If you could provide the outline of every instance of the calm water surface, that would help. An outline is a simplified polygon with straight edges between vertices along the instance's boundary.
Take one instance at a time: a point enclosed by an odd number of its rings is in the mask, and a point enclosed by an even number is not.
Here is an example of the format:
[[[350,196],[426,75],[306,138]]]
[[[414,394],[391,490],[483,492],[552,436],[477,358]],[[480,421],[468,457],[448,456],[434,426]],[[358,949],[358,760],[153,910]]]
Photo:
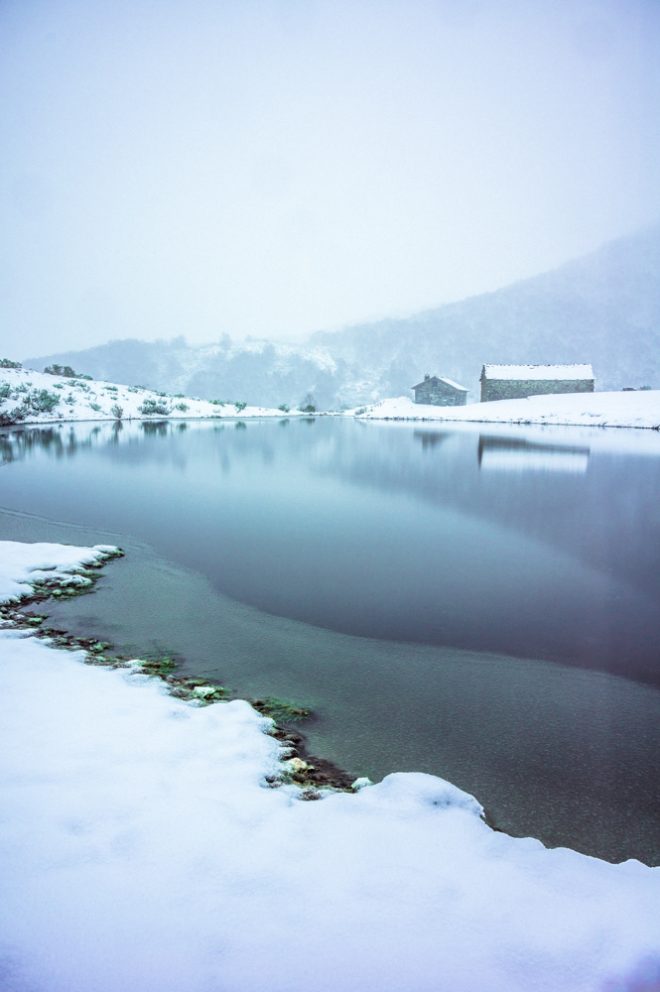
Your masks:
[[[660,863],[660,805],[656,772],[660,755],[660,499],[660,438],[654,433],[529,428],[452,430],[318,418],[277,422],[67,426],[7,432],[1,438],[0,537],[80,543],[115,541],[127,549],[127,558],[108,566],[94,595],[50,606],[49,614],[68,630],[105,637],[127,652],[177,652],[185,669],[215,676],[238,693],[282,695],[312,706],[317,716],[307,730],[311,748],[356,773],[378,778],[392,770],[424,770],[443,776],[477,795],[501,828],[618,860],[632,856]]]

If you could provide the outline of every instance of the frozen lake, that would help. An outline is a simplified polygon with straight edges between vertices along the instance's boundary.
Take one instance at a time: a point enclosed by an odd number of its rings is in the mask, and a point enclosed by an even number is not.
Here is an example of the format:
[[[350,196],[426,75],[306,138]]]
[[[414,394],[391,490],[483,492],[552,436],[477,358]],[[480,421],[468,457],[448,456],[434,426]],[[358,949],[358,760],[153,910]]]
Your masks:
[[[27,429],[3,433],[0,537],[17,539],[120,543],[128,557],[107,567],[94,595],[48,606],[47,614],[72,631],[111,640],[121,651],[177,653],[185,670],[212,675],[239,694],[283,696],[310,706],[317,716],[305,729],[311,749],[355,773],[377,778],[394,769],[437,773],[476,795],[501,828],[616,860],[632,856],[660,863],[660,801],[656,784],[660,749],[660,437],[654,432],[376,424],[319,418],[288,422],[90,425]]]

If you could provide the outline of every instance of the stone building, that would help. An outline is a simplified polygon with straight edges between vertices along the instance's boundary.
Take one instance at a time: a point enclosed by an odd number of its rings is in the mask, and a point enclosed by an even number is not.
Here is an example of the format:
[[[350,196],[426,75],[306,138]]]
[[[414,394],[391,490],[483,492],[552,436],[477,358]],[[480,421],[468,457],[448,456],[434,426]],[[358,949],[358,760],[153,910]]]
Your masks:
[[[496,400],[522,398],[542,394],[594,392],[594,376],[591,364],[567,365],[500,365],[488,364],[483,366],[481,376],[481,402]]]
[[[428,375],[424,376],[423,381],[412,387],[415,394],[414,402],[420,404],[428,404],[442,406],[458,406],[466,404],[468,390],[451,379]]]

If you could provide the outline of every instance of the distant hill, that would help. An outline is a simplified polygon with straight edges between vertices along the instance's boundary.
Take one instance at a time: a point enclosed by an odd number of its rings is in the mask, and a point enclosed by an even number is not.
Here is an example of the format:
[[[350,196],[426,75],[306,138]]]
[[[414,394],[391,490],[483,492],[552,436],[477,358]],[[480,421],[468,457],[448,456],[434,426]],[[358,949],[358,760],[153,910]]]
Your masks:
[[[269,406],[304,404],[307,400],[325,408],[337,405],[343,384],[350,376],[341,361],[336,363],[325,348],[297,349],[286,345],[257,341],[234,345],[228,338],[216,344],[196,347],[188,346],[182,337],[168,341],[147,342],[134,339],[119,340],[81,351],[62,352],[23,361],[24,366],[40,370],[51,364],[69,365],[96,378],[176,392],[203,398],[245,402],[256,405]]]
[[[427,372],[451,377],[471,389],[470,400],[478,400],[478,378],[483,363],[593,363],[597,390],[660,385],[660,224],[631,237],[622,238],[560,268],[498,290],[406,317],[351,326],[337,332],[318,332],[299,348],[257,340],[234,345],[226,338],[214,345],[190,348],[183,340],[144,342],[136,340],[114,341],[96,348],[26,359],[24,364],[41,370],[48,363],[66,364],[100,378],[193,395],[268,405],[301,403],[309,394],[320,408],[356,405],[395,395],[409,395],[410,387]]]
[[[390,319],[350,327],[336,333],[318,333],[311,338],[313,344],[327,347],[335,357],[356,368],[370,369],[381,396],[404,393],[427,372],[451,377],[471,389],[471,400],[478,400],[478,379],[483,363],[593,363],[597,389],[648,386],[660,387],[660,224],[632,237],[618,240],[561,268],[489,293],[399,319]]]

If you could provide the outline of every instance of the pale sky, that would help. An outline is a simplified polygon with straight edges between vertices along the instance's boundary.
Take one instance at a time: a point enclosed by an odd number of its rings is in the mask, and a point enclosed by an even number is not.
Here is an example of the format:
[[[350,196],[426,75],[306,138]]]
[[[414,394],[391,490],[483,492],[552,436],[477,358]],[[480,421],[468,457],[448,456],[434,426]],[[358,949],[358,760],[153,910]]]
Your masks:
[[[14,358],[88,346],[119,337],[165,338],[182,334],[192,343],[251,334],[284,340],[370,318],[414,312],[533,275],[660,218],[660,0],[141,0],[0,0],[0,352]]]

